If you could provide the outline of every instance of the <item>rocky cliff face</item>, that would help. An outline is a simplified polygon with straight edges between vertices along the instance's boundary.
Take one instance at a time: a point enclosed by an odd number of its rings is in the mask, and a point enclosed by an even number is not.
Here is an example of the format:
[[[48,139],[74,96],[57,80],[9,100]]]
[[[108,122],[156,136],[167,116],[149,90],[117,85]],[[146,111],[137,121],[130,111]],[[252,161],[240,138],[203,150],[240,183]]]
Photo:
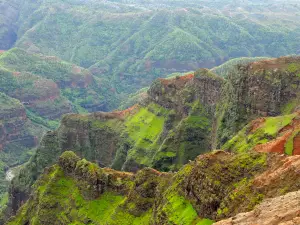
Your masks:
[[[251,63],[245,66],[236,67],[226,80],[205,69],[199,70],[193,74],[169,79],[159,79],[149,88],[147,99],[140,104],[126,110],[107,113],[94,113],[86,115],[78,115],[74,114],[65,116],[59,129],[46,135],[36,153],[12,183],[10,192],[12,197],[10,204],[13,214],[28,197],[33,183],[46,167],[54,164],[61,153],[67,150],[73,150],[80,156],[97,163],[101,166],[108,166],[115,169],[135,172],[146,167],[151,167],[163,171],[176,171],[198,155],[222,145],[222,149],[239,155],[234,155],[221,153],[201,159],[197,169],[187,178],[183,191],[200,217],[214,219],[222,219],[251,209],[270,193],[259,190],[252,192],[254,177],[268,168],[278,160],[259,152],[277,152],[272,143],[286,137],[280,152],[289,155],[298,154],[299,139],[298,124],[299,89],[300,57],[290,57]],[[287,114],[281,117],[269,117],[255,120],[244,128],[234,137],[237,131],[253,119],[263,116],[271,116],[281,114]],[[164,220],[162,211],[157,212],[159,221]],[[289,185],[288,191],[296,190],[295,185]],[[278,196],[277,192],[269,195]],[[241,197],[247,195],[247,200]],[[224,180],[217,178],[223,176]],[[213,161],[216,156],[218,161]],[[215,171],[215,175],[209,171]]]
[[[16,99],[11,98],[4,94],[0,92],[0,104],[1,108],[0,113],[0,153],[1,157],[0,162],[0,198],[3,198],[4,193],[7,192],[8,183],[5,179],[5,171],[10,167],[20,164],[25,163],[30,158],[30,154],[26,154],[30,149],[34,147],[38,144],[39,140],[43,134],[43,129],[40,127],[34,124],[27,118],[24,106]]]
[[[210,114],[213,114],[216,109],[215,108],[220,99],[220,91],[225,81],[221,78],[214,74],[208,70],[204,69],[200,69],[193,74],[186,75],[177,77],[172,79],[158,79],[150,88],[148,92],[149,98],[156,102],[158,104],[166,108],[171,109],[175,109],[175,111],[183,116],[187,116],[191,110],[189,103],[191,104],[196,101],[198,101],[205,106]]]
[[[25,111],[25,109],[20,102],[5,95],[0,93],[0,98],[1,98],[0,102],[1,106],[0,117],[0,151],[4,150],[6,146],[12,143],[26,147],[30,148],[37,144],[37,138],[32,135],[26,130],[28,126],[28,120]]]
[[[274,225],[278,225],[300,224],[299,209],[300,203],[299,196],[300,194],[298,190],[297,192],[293,192],[286,194],[286,195],[271,199],[268,199],[264,201],[252,211],[246,213],[242,213],[235,216],[235,217],[217,222],[215,225],[228,225],[237,224],[246,225],[255,224]]]
[[[283,57],[277,59],[265,60],[238,67],[228,75],[227,83],[223,89],[222,97],[224,96],[221,102],[222,104],[219,114],[221,121],[219,125],[218,136],[219,143],[223,144],[227,141],[248,122],[258,117],[265,116],[276,116],[282,113],[291,113],[299,104],[300,82],[299,76],[300,70],[300,57]]]
[[[299,187],[297,167],[299,163],[299,156],[281,156],[274,154],[270,154],[251,152],[234,154],[218,151],[202,155],[182,168],[176,173],[162,173],[149,168],[144,168],[135,174],[115,171],[107,168],[100,168],[96,165],[78,157],[72,152],[66,151],[59,159],[59,163],[47,169],[34,186],[32,194],[28,200],[19,210],[16,216],[12,217],[7,224],[11,225],[34,224],[62,224],[79,223],[132,224],[211,224],[215,221],[220,220],[218,224],[233,224],[237,222],[244,224],[259,223],[264,220],[268,224],[279,224],[284,221],[293,220],[297,221],[299,200],[297,191]],[[249,212],[223,221],[222,218],[226,218],[244,212]],[[278,213],[284,217],[274,217],[274,213]]]
[[[30,161],[21,171],[17,179],[13,181],[11,192],[15,199],[11,202],[14,213],[27,198],[31,190],[30,187],[44,168],[55,163],[61,153],[71,149],[81,156],[96,163],[101,166],[109,166],[120,170],[135,171],[148,166],[167,171],[177,169],[203,152],[210,151],[212,144],[212,126],[210,121],[214,122],[215,118],[212,114],[215,110],[217,99],[219,98],[218,89],[224,81],[220,78],[211,76],[206,73],[195,76],[193,74],[188,76],[169,80],[159,80],[150,88],[148,98],[143,105],[137,105],[126,110],[109,113],[94,113],[87,115],[81,115],[73,114],[67,115],[62,119],[60,128],[56,131],[47,133],[34,156]],[[201,92],[201,88],[213,86],[217,84],[212,97],[206,92]],[[179,148],[173,147],[177,145],[181,146]]]

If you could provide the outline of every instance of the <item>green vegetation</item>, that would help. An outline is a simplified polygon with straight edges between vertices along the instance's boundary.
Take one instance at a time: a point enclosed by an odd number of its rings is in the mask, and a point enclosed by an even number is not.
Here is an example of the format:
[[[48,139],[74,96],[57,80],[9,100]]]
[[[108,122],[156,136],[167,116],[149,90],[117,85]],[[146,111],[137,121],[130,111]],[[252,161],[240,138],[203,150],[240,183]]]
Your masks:
[[[296,114],[293,114],[289,115],[276,117],[272,117],[266,118],[266,120],[263,127],[264,131],[264,133],[273,137],[277,137],[276,136],[280,130],[292,122],[292,121],[296,116]]]
[[[281,110],[282,114],[284,114],[284,115],[293,113],[293,112],[297,107],[300,103],[300,98],[297,97],[296,99],[293,99],[288,102],[288,103],[283,106]]]
[[[87,2],[75,1],[48,0],[34,2],[27,0],[21,2],[14,0],[2,0],[3,8],[8,11],[13,11],[12,16],[8,20],[3,19],[3,26],[0,31],[0,37],[3,47],[13,45],[6,37],[10,37],[17,47],[32,53],[40,53],[44,55],[54,55],[64,60],[89,69],[98,76],[103,89],[101,95],[107,98],[111,97],[106,92],[116,96],[109,99],[117,102],[109,101],[109,109],[115,108],[121,100],[126,100],[128,95],[150,84],[155,78],[164,76],[176,72],[186,72],[202,67],[212,67],[232,58],[245,57],[241,60],[235,60],[229,64],[242,62],[256,61],[252,57],[262,56],[275,57],[296,53],[299,31],[295,28],[299,24],[297,17],[300,10],[288,1],[285,6],[286,10],[278,10],[282,6],[276,2],[271,8],[265,3],[258,4],[252,1],[248,1],[241,3],[230,0],[220,2],[202,1],[201,5],[197,0],[177,1],[167,0],[163,2],[156,0],[147,3],[139,0],[125,1],[108,1],[104,2],[92,1]],[[53,69],[38,63],[34,71],[43,73]],[[223,75],[229,66],[217,69]],[[228,8],[232,8],[232,15],[228,17]],[[16,30],[11,28],[12,24],[16,25]],[[60,76],[58,71],[54,76]],[[24,68],[22,63],[17,65]],[[12,55],[11,60],[16,59]]]
[[[22,109],[22,104],[16,99],[14,99],[8,96],[3,93],[0,92],[0,108],[1,112],[5,113],[3,112],[9,113],[11,109],[12,110],[18,108]]]
[[[235,72],[237,70],[236,66],[241,65],[246,65],[249,63],[264,60],[269,59],[271,58],[263,57],[242,57],[238,58],[232,59],[226,62],[219,66],[212,68],[211,71],[217,74],[222,77],[226,77],[230,74]]]
[[[278,132],[283,128],[289,124],[290,124],[297,114],[292,114],[288,115],[275,117],[270,117],[266,118],[258,128],[251,132],[252,127],[251,123],[245,127],[235,136],[225,144],[221,148],[225,150],[230,150],[236,152],[243,152],[251,150],[254,147],[259,144],[263,144],[277,137]]]
[[[199,223],[199,224],[203,223],[203,220],[198,217],[197,213],[193,207],[184,197],[174,194],[175,195],[169,194],[167,194],[167,198],[168,202],[162,209],[162,213],[164,213],[168,216],[168,220],[170,223],[177,224],[190,224]],[[212,220],[211,222],[207,224],[212,224]]]
[[[157,146],[156,144],[161,133],[163,129],[165,118],[169,112],[167,110],[155,104],[151,104],[146,108],[142,108],[134,115],[128,118],[125,123],[126,129],[125,131],[128,135],[132,148],[128,154],[127,160],[133,159],[141,164],[149,166],[151,165],[152,158],[155,153]]]
[[[164,203],[157,210],[159,215],[164,215],[165,219],[165,224],[170,224],[168,223],[175,224],[205,224],[209,225],[213,224],[213,221],[208,219],[203,219],[198,216],[197,212],[189,200],[180,194],[181,186],[184,181],[185,177],[189,176],[192,169],[190,165],[185,165],[178,173],[174,178],[173,183],[168,186],[167,190],[163,193]]]
[[[78,112],[95,111],[95,109],[106,109],[107,106],[104,99],[109,96],[106,92],[109,87],[104,87],[104,85],[100,91],[99,84],[99,79],[93,77],[89,71],[70,63],[63,61],[56,57],[45,56],[40,54],[30,53],[18,48],[14,48],[0,55],[0,68],[5,68],[3,80],[3,85],[8,85],[9,89],[3,91],[8,94],[19,99],[24,102],[30,102],[40,100],[39,105],[32,108],[46,108],[42,104],[49,99],[57,105],[57,109],[55,109],[52,102],[52,108],[43,110],[46,111],[62,111],[66,106],[72,104],[73,109],[68,109],[69,113],[71,110]],[[109,98],[112,101],[108,104],[114,104],[113,96]],[[57,99],[60,99],[60,105],[58,105]],[[54,102],[52,98],[56,99]]]
[[[11,218],[7,224],[11,225],[15,224],[19,225],[29,223],[34,225],[43,224],[50,224],[54,221],[64,224],[112,224],[116,225],[121,224],[133,224],[140,225],[152,224],[152,220],[159,220],[158,224],[191,224],[210,225],[214,221],[207,219],[200,219],[190,202],[176,191],[183,180],[184,174],[188,172],[189,168],[187,167],[180,172],[176,177],[176,181],[163,193],[163,202],[159,202],[158,208],[163,207],[159,213],[164,214],[164,218],[157,217],[153,210],[158,210],[151,198],[155,198],[159,193],[153,190],[157,184],[162,191],[167,184],[168,176],[160,177],[159,172],[149,169],[142,170],[135,176],[111,170],[101,169],[94,164],[78,157],[72,152],[66,152],[59,158],[59,165],[54,165],[38,179],[34,186],[33,198],[26,202],[20,209],[16,216]],[[94,183],[95,186],[89,185],[96,180],[101,183]],[[99,188],[105,190],[99,194]],[[133,209],[139,211],[134,213]]]
[[[29,210],[36,206],[28,202],[21,208],[19,216],[13,220],[15,221],[7,224],[25,224],[28,219],[31,221],[31,224],[49,224],[53,221],[56,221],[62,224],[85,224],[88,220],[94,224],[121,224],[117,222],[124,224],[130,224],[136,219],[132,216],[122,217],[127,215],[126,214],[120,215],[121,221],[114,220],[115,216],[118,216],[118,212],[116,212],[116,208],[123,202],[125,198],[118,194],[107,192],[101,195],[98,199],[92,200],[87,200],[82,196],[81,192],[74,179],[65,177],[63,171],[58,167],[54,167],[51,172],[46,177],[45,174],[40,182],[39,182],[35,193],[40,202],[39,203],[41,207],[38,211],[31,211]],[[58,204],[59,207],[53,207]]]
[[[287,141],[285,145],[285,153],[288,155],[293,155],[294,147],[294,139],[299,133],[300,135],[300,129],[294,131],[293,132]]]

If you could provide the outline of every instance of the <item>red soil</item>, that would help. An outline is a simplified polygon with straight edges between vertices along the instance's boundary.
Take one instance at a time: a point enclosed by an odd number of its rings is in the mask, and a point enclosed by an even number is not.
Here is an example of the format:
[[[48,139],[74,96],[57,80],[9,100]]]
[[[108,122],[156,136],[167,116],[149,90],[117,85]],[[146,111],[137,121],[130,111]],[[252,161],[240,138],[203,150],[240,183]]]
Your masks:
[[[294,139],[294,149],[293,154],[296,155],[300,155],[300,133],[298,133]]]
[[[280,57],[280,58],[265,60],[260,61],[251,63],[249,67],[253,70],[252,71],[260,70],[277,69],[283,69],[287,67],[290,63],[297,62],[299,61],[299,57]]]
[[[77,66],[72,66],[72,73],[75,74],[80,74],[81,72],[81,68]]]
[[[161,78],[159,79],[162,84],[164,85],[175,84],[175,85],[177,84],[181,85],[179,84],[184,84],[188,81],[194,78],[194,74],[188,74],[186,75],[180,76],[170,79],[165,79]]]
[[[285,152],[285,146],[288,139],[293,135],[296,130],[300,129],[300,112],[298,112],[298,116],[297,116],[293,119],[292,123],[280,130],[277,138],[268,142],[268,143],[258,145],[254,147],[254,150],[260,152],[274,152],[284,154]],[[295,136],[294,138],[294,146],[293,155],[300,155],[300,133]],[[252,131],[254,131],[263,123],[263,119],[258,119],[252,122]]]
[[[134,110],[137,109],[138,105],[135,105],[131,107],[122,111],[117,111],[111,112],[114,114],[119,117],[123,117],[134,114]]]
[[[13,72],[13,76],[18,77],[21,75],[21,72]]]
[[[282,136],[265,144],[262,144],[255,146],[254,150],[260,152],[271,152],[283,154],[285,151],[285,146],[286,142],[292,133],[290,130],[289,132],[288,132]]]
[[[265,118],[259,118],[251,122],[251,130],[250,132],[252,133],[256,131],[256,130],[262,126],[265,121]]]

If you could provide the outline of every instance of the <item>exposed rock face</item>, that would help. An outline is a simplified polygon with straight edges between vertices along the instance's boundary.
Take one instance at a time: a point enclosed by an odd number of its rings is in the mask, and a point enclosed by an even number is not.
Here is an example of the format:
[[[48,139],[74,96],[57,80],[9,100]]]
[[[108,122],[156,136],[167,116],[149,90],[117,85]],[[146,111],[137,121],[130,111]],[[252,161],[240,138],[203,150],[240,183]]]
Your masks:
[[[183,115],[187,116],[191,107],[186,104],[188,103],[192,103],[196,100],[200,100],[200,103],[205,107],[209,109],[212,115],[215,111],[215,107],[220,99],[221,93],[221,89],[225,81],[221,78],[205,69],[200,69],[193,74],[177,77],[173,79],[160,79],[155,82],[150,88],[148,92],[150,98],[157,103],[165,107],[165,108],[174,109],[179,113]]]
[[[37,143],[37,138],[32,135],[26,130],[28,125],[28,120],[25,111],[25,109],[20,102],[0,93],[1,103],[2,107],[0,111],[0,150],[2,150],[11,143],[29,148],[35,146]]]
[[[19,100],[30,110],[41,117],[52,120],[59,119],[63,114],[70,113],[73,111],[71,102],[65,98],[61,96],[60,90],[57,84],[53,81],[48,79],[40,78],[27,74],[21,74],[15,75],[17,80],[30,79],[27,77],[35,77],[33,83],[33,90],[28,91],[28,88],[21,86],[15,90],[12,90],[11,96]]]
[[[10,192],[13,197],[11,204],[12,208],[12,212],[15,212],[28,198],[31,188],[31,186],[37,178],[43,171],[45,167],[52,165],[57,161],[59,156],[65,151],[72,149],[79,155],[97,163],[102,166],[110,166],[115,157],[119,142],[118,140],[119,136],[114,130],[105,125],[97,124],[98,121],[94,119],[94,116],[90,115],[90,120],[84,116],[82,116],[75,114],[65,116],[62,120],[61,125],[58,131],[50,131],[44,136],[35,154],[31,159],[29,163],[25,168],[21,170],[18,178],[12,182],[12,186]]]
[[[260,204],[252,211],[246,213],[242,213],[235,216],[235,217],[220,221],[214,224],[217,225],[234,225],[232,224],[247,225],[257,224],[264,225],[293,225],[300,224],[300,191],[295,191],[297,192],[292,192],[282,196],[271,199],[266,199]]]
[[[30,224],[33,219],[45,225],[58,221],[62,224],[68,224],[76,222],[95,222],[99,219],[107,224],[130,224],[138,218],[138,224],[196,224],[204,219],[208,225],[214,222],[208,219],[218,220],[236,215],[238,216],[223,220],[215,224],[242,224],[246,225],[257,224],[296,224],[299,219],[300,202],[299,181],[299,169],[300,156],[291,157],[251,152],[247,153],[232,154],[221,151],[217,151],[200,156],[194,161],[181,168],[178,173],[162,173],[146,167],[135,174],[124,172],[120,172],[106,168],[101,168],[85,159],[81,159],[72,152],[66,150],[59,159],[58,164],[46,169],[43,175],[38,180],[34,186],[32,194],[28,200],[18,212],[16,216],[11,218],[7,224],[11,225],[16,224],[21,225]],[[109,204],[99,202],[109,194]],[[120,196],[120,202],[114,202],[114,195]],[[98,211],[97,216],[90,215],[91,210]],[[72,187],[72,193],[67,189]]]
[[[74,149],[80,156],[85,157],[90,160],[96,161],[99,165],[107,167],[111,165],[115,157],[119,142],[119,134],[116,130],[118,129],[113,129],[108,126],[101,127],[101,122],[99,122],[100,126],[97,127],[97,122],[96,118],[101,121],[97,113],[89,116],[91,118],[90,122],[86,122],[84,117],[82,118],[76,114],[65,116],[62,121],[60,129],[58,131],[58,143],[60,148],[62,152],[69,149]],[[115,118],[113,113],[106,113],[107,117],[112,116],[111,119]]]
[[[228,76],[227,83],[223,89],[222,108],[221,112],[218,113],[222,121],[218,133],[220,143],[223,144],[227,141],[248,122],[260,116],[276,116],[280,114],[285,107],[295,108],[299,103],[300,84],[299,73],[300,57],[282,57],[282,58],[267,60],[251,63],[245,66],[240,66]]]
[[[236,73],[232,74],[225,80],[204,69],[197,71],[193,74],[171,79],[159,79],[150,87],[147,98],[144,103],[121,112],[104,113],[100,112],[87,115],[67,115],[62,121],[61,127],[56,131],[47,134],[30,162],[13,181],[11,191],[11,196],[26,196],[21,200],[17,197],[12,202],[14,212],[29,195],[33,183],[46,166],[53,165],[61,153],[67,150],[73,150],[80,156],[97,163],[102,166],[110,166],[116,169],[128,171],[137,171],[145,167],[151,167],[163,171],[178,170],[186,163],[200,154],[210,150],[225,142],[243,126],[251,120],[263,116],[279,115],[281,112],[292,113],[299,106],[299,89],[300,57],[291,57],[253,63],[242,67],[238,67]],[[284,133],[289,130],[293,132],[292,148],[285,146],[285,153],[289,155],[290,148],[293,154],[297,154],[299,134],[297,122],[290,129],[283,130],[289,123],[293,121],[298,121],[298,114],[294,113],[282,117],[257,120],[244,128],[240,133],[225,144],[222,148],[235,153],[243,153],[237,156],[223,153],[205,156],[196,162],[192,175],[188,176],[183,191],[191,201],[197,212],[203,218],[220,219],[232,216],[243,211],[249,211],[266,196],[274,197],[280,194],[267,189],[254,188],[254,177],[268,168],[273,168],[271,162],[278,162],[276,157],[269,162],[270,157],[262,153],[254,152],[250,154],[245,153],[255,148],[263,149],[262,145],[277,138],[282,138]],[[294,191],[299,183],[295,182],[285,190]],[[282,188],[283,183],[279,182],[275,189]],[[164,214],[158,217],[163,218]]]
[[[79,193],[72,195],[71,200],[74,198],[83,198],[82,201],[92,202],[101,199],[103,195],[108,194],[117,195],[123,200],[116,205],[108,203],[108,207],[117,207],[115,213],[117,215],[120,209],[124,215],[128,215],[129,217],[114,218],[116,216],[108,215],[108,218],[112,216],[114,222],[108,222],[108,224],[124,224],[120,221],[130,222],[130,217],[142,217],[146,213],[151,213],[157,193],[157,186],[160,185],[162,180],[167,180],[171,174],[164,174],[149,168],[144,169],[135,174],[115,171],[111,169],[105,168],[101,169],[96,165],[83,159],[81,159],[72,152],[65,151],[59,159],[59,166],[54,166],[47,169],[45,174],[42,175],[34,189],[34,193],[28,200],[29,204],[25,204],[23,208],[25,210],[21,220],[15,220],[12,218],[8,224],[13,223],[23,224],[30,223],[36,215],[39,222],[46,225],[51,224],[55,221],[65,224],[69,222],[82,221],[85,223],[95,221],[95,219],[88,216],[66,214],[67,221],[63,221],[55,215],[56,210],[62,206],[63,202],[57,202],[58,198],[54,198],[46,204],[44,204],[47,198],[40,190],[39,186],[45,185],[48,189],[52,185],[56,186],[59,179],[67,179],[68,184],[73,183],[74,185],[72,192],[73,193],[79,189]],[[58,185],[53,193],[58,196],[62,193]],[[72,204],[65,206],[73,208]],[[102,204],[95,204],[96,208]],[[41,208],[37,210],[36,209],[40,204]],[[146,221],[150,220],[150,217],[145,220]],[[49,179],[52,175],[53,180]],[[76,211],[74,207],[73,212]]]

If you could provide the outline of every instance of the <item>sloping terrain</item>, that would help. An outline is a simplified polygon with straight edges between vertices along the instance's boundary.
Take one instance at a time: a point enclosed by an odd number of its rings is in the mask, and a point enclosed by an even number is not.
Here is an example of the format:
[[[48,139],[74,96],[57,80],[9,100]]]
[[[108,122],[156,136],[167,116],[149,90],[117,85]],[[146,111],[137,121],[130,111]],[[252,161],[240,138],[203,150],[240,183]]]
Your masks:
[[[52,165],[64,151],[71,149],[81,156],[98,163],[98,165],[126,171],[136,171],[145,167],[153,167],[164,171],[177,170],[190,160],[195,158],[199,154],[210,150],[212,145],[211,135],[212,131],[210,122],[214,118],[208,112],[213,111],[219,98],[218,90],[224,80],[216,76],[208,75],[205,69],[200,77],[196,77],[192,74],[182,77],[169,80],[159,80],[149,89],[149,96],[144,105],[136,105],[124,111],[116,111],[108,113],[98,112],[86,115],[72,114],[64,116],[58,130],[46,134],[43,139],[35,154],[19,173],[18,178],[13,181],[12,195],[16,197],[12,209],[17,210],[22,201],[27,199],[32,184],[43,171],[45,167]],[[200,96],[194,92],[188,93],[189,88],[197,90],[206,90]],[[214,96],[207,98],[213,89],[213,85],[217,85]],[[203,89],[203,85],[212,85],[211,89]],[[164,98],[158,93],[164,89]]]
[[[278,225],[300,224],[299,209],[300,204],[299,191],[295,192],[292,192],[282,196],[272,199],[266,200],[257,207],[252,211],[247,213],[243,213],[239,214],[233,218],[228,219],[215,223],[215,225],[230,225],[234,224],[247,225],[255,224],[270,225],[275,225],[280,224]]]
[[[42,136],[43,132],[43,127],[37,124],[32,123],[27,117],[25,108],[19,101],[8,96],[0,92],[0,198],[3,199],[3,194],[7,192],[8,181],[5,181],[5,172],[9,166],[10,167],[24,163],[29,159],[32,153],[30,149],[36,146],[38,142]]]
[[[275,57],[299,53],[299,6],[291,0],[287,1],[266,1],[258,3],[254,1],[197,1],[193,0],[183,1],[154,1],[148,2],[136,0],[132,1],[78,1],[48,0],[44,1],[20,0],[2,0],[0,7],[5,13],[0,17],[1,27],[0,38],[3,42],[0,47],[5,50],[14,46],[25,49],[29,52],[40,53],[44,55],[54,55],[64,60],[86,68],[90,68],[91,72],[101,78],[102,83],[111,84],[116,92],[124,95],[117,96],[121,99],[126,99],[126,95],[149,85],[155,78],[164,76],[173,72],[184,72],[197,69],[201,67],[211,67],[219,65],[229,59],[239,57],[254,57],[258,56]]]
[[[274,152],[282,154],[293,155],[297,155],[300,153],[299,144],[300,115],[300,111],[299,111],[292,114],[283,116],[275,117],[260,118],[253,121],[248,125],[226,144],[223,147],[223,149],[234,151],[246,151],[252,149],[259,152]]]
[[[250,211],[255,207],[255,212],[249,212],[216,224],[251,224],[266,221],[262,224],[279,224],[284,221],[293,220],[297,222],[299,201],[298,192],[293,192],[299,190],[299,174],[296,168],[299,163],[299,156],[290,157],[254,152],[231,154],[221,151],[211,153],[200,156],[194,161],[185,166],[176,173],[162,173],[149,168],[143,169],[135,174],[115,171],[107,168],[101,169],[96,165],[78,157],[72,152],[64,152],[59,159],[59,164],[48,168],[35,184],[32,194],[28,200],[19,210],[16,216],[12,217],[7,224],[31,224],[35,225],[40,224],[153,224],[188,224],[207,225],[212,224],[214,220],[219,220],[238,213]]]
[[[72,150],[81,157],[94,162],[103,167],[111,167],[117,170],[131,171],[135,172],[145,167],[150,167],[163,171],[176,171],[198,155],[214,149],[218,146],[227,151],[238,153],[247,160],[248,151],[267,152],[279,152],[270,144],[275,140],[284,137],[289,134],[280,152],[289,155],[298,154],[298,130],[299,111],[298,97],[299,92],[298,57],[286,57],[277,59],[267,60],[236,67],[237,73],[230,74],[225,80],[206,69],[201,69],[192,74],[166,79],[158,79],[150,87],[146,98],[141,103],[123,111],[116,111],[108,113],[100,112],[84,115],[70,114],[63,117],[60,128],[46,134],[36,152],[29,162],[20,171],[17,177],[13,180],[10,191],[10,202],[9,213],[14,213],[28,198],[31,191],[31,186],[46,167],[53,165],[64,151]],[[232,215],[236,211],[229,212],[224,202],[219,210],[220,217]],[[214,214],[205,214],[204,218],[219,218],[216,214],[218,209],[214,208]],[[270,145],[272,150],[265,150],[264,145]],[[250,185],[246,179],[245,184]]]
[[[67,62],[61,60],[57,57],[31,53],[18,48],[15,48],[0,54],[0,65],[4,73],[2,80],[1,91],[6,93],[12,97],[17,98],[25,104],[29,110],[41,117],[48,119],[57,119],[63,114],[74,111],[77,112],[107,110],[109,104],[105,94],[107,87],[100,85],[100,80],[94,77],[88,70]],[[113,96],[109,100],[113,101]]]
[[[268,223],[292,223],[299,215],[287,205],[287,214],[279,218],[274,217],[275,212],[282,216],[277,207],[289,200],[297,204],[299,185],[300,123],[300,56],[275,57],[299,53],[299,3],[293,0],[260,1],[228,0],[221,1],[121,0],[0,0],[0,207],[7,205],[2,216],[4,220],[16,214],[11,220],[10,224],[170,224],[207,224],[228,218],[224,223],[259,223],[264,220]],[[23,163],[31,156],[29,162],[18,168],[18,174],[13,180],[7,193],[8,182],[4,180],[7,169]],[[265,207],[274,211],[266,215],[262,212]],[[187,72],[201,67],[215,68]],[[126,110],[108,112],[118,107]],[[290,191],[294,193],[278,199]],[[273,198],[258,206],[266,198]],[[74,194],[67,193],[70,189],[74,190]],[[82,160],[68,150],[74,151]],[[224,150],[207,153],[215,149]],[[257,212],[251,210],[258,205]],[[40,138],[47,132],[38,145]],[[270,202],[275,205],[268,208]]]
[[[5,171],[10,167],[25,163],[28,159],[38,144],[45,131],[56,129],[63,114],[73,112],[84,112],[102,110],[106,110],[108,105],[106,96],[110,94],[105,87],[102,87],[98,78],[96,78],[87,70],[70,63],[65,62],[55,57],[51,57],[38,54],[29,53],[21,49],[15,48],[0,53],[0,122],[0,128],[1,172],[0,176],[1,184],[0,198],[6,190]],[[111,96],[110,100],[115,97]]]

